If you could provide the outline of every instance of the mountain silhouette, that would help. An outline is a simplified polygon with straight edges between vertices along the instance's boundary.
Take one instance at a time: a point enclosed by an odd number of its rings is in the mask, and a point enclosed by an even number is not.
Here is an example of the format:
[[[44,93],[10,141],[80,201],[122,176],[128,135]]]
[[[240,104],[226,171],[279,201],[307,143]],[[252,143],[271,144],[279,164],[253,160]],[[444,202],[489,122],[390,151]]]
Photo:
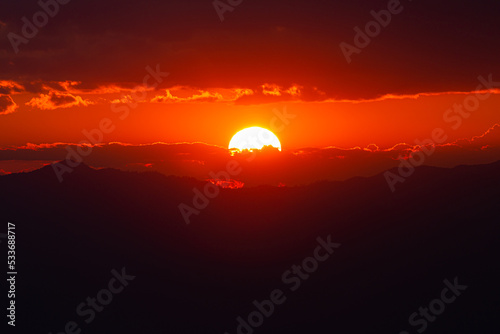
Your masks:
[[[391,193],[383,174],[367,178],[355,178],[342,182],[323,182],[297,187],[278,187],[264,186],[234,190],[223,189],[186,222],[179,209],[180,203],[192,207],[196,189],[203,193],[207,182],[185,177],[166,176],[155,172],[141,173],[109,169],[95,169],[81,163],[59,183],[51,165],[32,172],[0,176],[2,219],[16,225],[16,251],[18,276],[16,284],[17,330],[23,333],[64,333],[66,324],[73,320],[84,333],[301,333],[418,333],[498,333],[499,260],[500,162],[487,165],[461,166],[449,169],[421,166]],[[114,269],[119,272],[123,269],[135,278],[88,323],[76,311],[78,305],[107,287]],[[314,255],[319,242],[329,239],[337,245],[334,252],[303,279],[290,281],[285,273]],[[436,316],[417,317],[418,325],[411,325],[408,318],[421,307],[429,308],[433,300],[440,299],[447,282],[453,284],[455,279],[466,288]],[[282,304],[275,304],[259,326],[248,325],[250,314],[276,289],[283,291]],[[238,330],[240,316],[246,324]],[[322,257],[329,251],[321,248]]]

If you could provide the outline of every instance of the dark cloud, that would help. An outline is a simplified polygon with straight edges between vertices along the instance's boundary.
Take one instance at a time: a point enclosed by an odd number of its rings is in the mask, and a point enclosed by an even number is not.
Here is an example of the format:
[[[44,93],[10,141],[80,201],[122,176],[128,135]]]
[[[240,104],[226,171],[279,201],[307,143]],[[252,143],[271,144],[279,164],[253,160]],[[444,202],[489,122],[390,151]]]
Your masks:
[[[11,94],[20,93],[25,91],[25,87],[21,84],[14,81],[8,80],[0,80],[0,94],[6,95]]]
[[[47,94],[41,94],[37,97],[32,98],[29,102],[25,103],[29,106],[38,108],[44,110],[51,110],[59,108],[66,108],[76,106],[87,106],[94,103],[90,101],[85,99],[80,96],[76,96],[68,93],[62,93],[51,91]]]
[[[370,98],[386,94],[406,94],[435,91],[470,91],[476,87],[477,76],[493,73],[494,77],[500,77],[500,65],[497,60],[499,48],[497,37],[500,32],[497,17],[500,7],[499,1],[433,1],[429,0],[401,1],[404,11],[392,17],[391,22],[360,54],[354,54],[352,64],[347,63],[339,47],[340,42],[353,43],[355,26],[362,27],[373,18],[369,11],[387,9],[387,1],[283,1],[245,1],[231,12],[227,12],[224,22],[220,21],[211,1],[99,1],[73,1],[60,6],[58,14],[47,23],[29,43],[20,45],[20,52],[15,55],[7,37],[8,32],[21,33],[22,16],[30,18],[40,9],[36,1],[21,0],[4,4],[0,19],[7,24],[0,32],[0,73],[8,78],[53,81],[75,80],[90,88],[107,83],[141,83],[147,65],[161,64],[163,69],[173,74],[163,82],[164,88],[180,85],[205,88],[259,87],[267,82],[287,88],[296,84],[312,91],[315,87],[331,98],[347,99]]]

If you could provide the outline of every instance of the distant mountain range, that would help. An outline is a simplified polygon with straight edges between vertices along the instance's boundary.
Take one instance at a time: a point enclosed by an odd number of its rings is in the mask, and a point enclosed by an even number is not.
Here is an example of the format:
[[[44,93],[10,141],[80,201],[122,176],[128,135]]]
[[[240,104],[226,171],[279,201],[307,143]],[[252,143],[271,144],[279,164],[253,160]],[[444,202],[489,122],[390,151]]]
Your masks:
[[[419,166],[394,193],[390,191],[383,174],[368,178],[355,178],[342,182],[322,182],[300,187],[278,187],[264,186],[234,190],[209,188],[206,182],[154,173],[125,172],[113,169],[94,169],[81,164],[59,184],[51,165],[32,172],[0,176],[0,197],[4,227],[9,221],[16,224],[18,279],[18,333],[63,333],[67,321],[75,321],[83,333],[273,333],[410,333],[498,333],[499,296],[500,162],[486,165],[460,166],[450,169]],[[76,311],[78,305],[108,286],[114,268],[118,273],[123,267],[135,278],[88,323]],[[445,287],[449,298],[454,294],[445,281],[453,285],[455,280],[466,287],[437,315],[420,315],[419,307],[437,309]],[[283,293],[271,312],[262,301],[270,299],[276,288]],[[179,206],[193,208],[187,225]],[[293,272],[293,264],[302,266],[301,274]],[[336,244],[331,254],[324,243]]]

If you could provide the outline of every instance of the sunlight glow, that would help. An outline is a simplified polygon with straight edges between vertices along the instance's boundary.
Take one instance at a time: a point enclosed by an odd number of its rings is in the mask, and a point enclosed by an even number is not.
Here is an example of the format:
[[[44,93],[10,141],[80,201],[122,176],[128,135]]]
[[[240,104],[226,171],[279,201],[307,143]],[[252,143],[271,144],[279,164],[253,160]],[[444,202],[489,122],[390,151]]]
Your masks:
[[[281,144],[277,136],[272,132],[264,128],[260,127],[250,127],[242,130],[235,134],[232,138],[229,144],[229,149],[237,149],[241,151],[246,149],[251,150],[257,149],[261,149],[265,146],[273,146],[281,151]]]

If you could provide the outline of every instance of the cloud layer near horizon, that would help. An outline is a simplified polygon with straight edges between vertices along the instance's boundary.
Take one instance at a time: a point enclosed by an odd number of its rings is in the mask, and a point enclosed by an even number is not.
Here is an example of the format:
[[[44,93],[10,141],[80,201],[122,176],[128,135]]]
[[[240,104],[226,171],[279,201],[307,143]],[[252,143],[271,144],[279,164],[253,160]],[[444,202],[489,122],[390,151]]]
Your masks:
[[[17,148],[0,150],[0,168],[5,173],[30,170],[51,162],[67,159],[77,160],[81,156],[86,164],[99,168],[106,167],[137,171],[157,171],[167,175],[186,176],[202,179],[210,179],[210,172],[216,173],[227,170],[227,162],[235,160],[242,169],[233,179],[244,182],[248,187],[263,184],[280,185],[299,185],[325,180],[343,180],[357,176],[370,176],[400,165],[401,159],[407,160],[420,151],[432,151],[424,156],[424,165],[451,167],[461,164],[478,164],[496,161],[500,155],[500,125],[497,124],[479,136],[454,142],[431,145],[426,143],[422,146],[401,143],[389,149],[381,149],[374,145],[346,149],[334,147],[318,148],[308,148],[280,152],[273,150],[264,151],[254,155],[250,153],[232,156],[228,150],[221,147],[199,143],[193,143],[133,145],[121,143],[102,144],[90,147],[72,144],[60,143],[36,145],[32,144]]]

